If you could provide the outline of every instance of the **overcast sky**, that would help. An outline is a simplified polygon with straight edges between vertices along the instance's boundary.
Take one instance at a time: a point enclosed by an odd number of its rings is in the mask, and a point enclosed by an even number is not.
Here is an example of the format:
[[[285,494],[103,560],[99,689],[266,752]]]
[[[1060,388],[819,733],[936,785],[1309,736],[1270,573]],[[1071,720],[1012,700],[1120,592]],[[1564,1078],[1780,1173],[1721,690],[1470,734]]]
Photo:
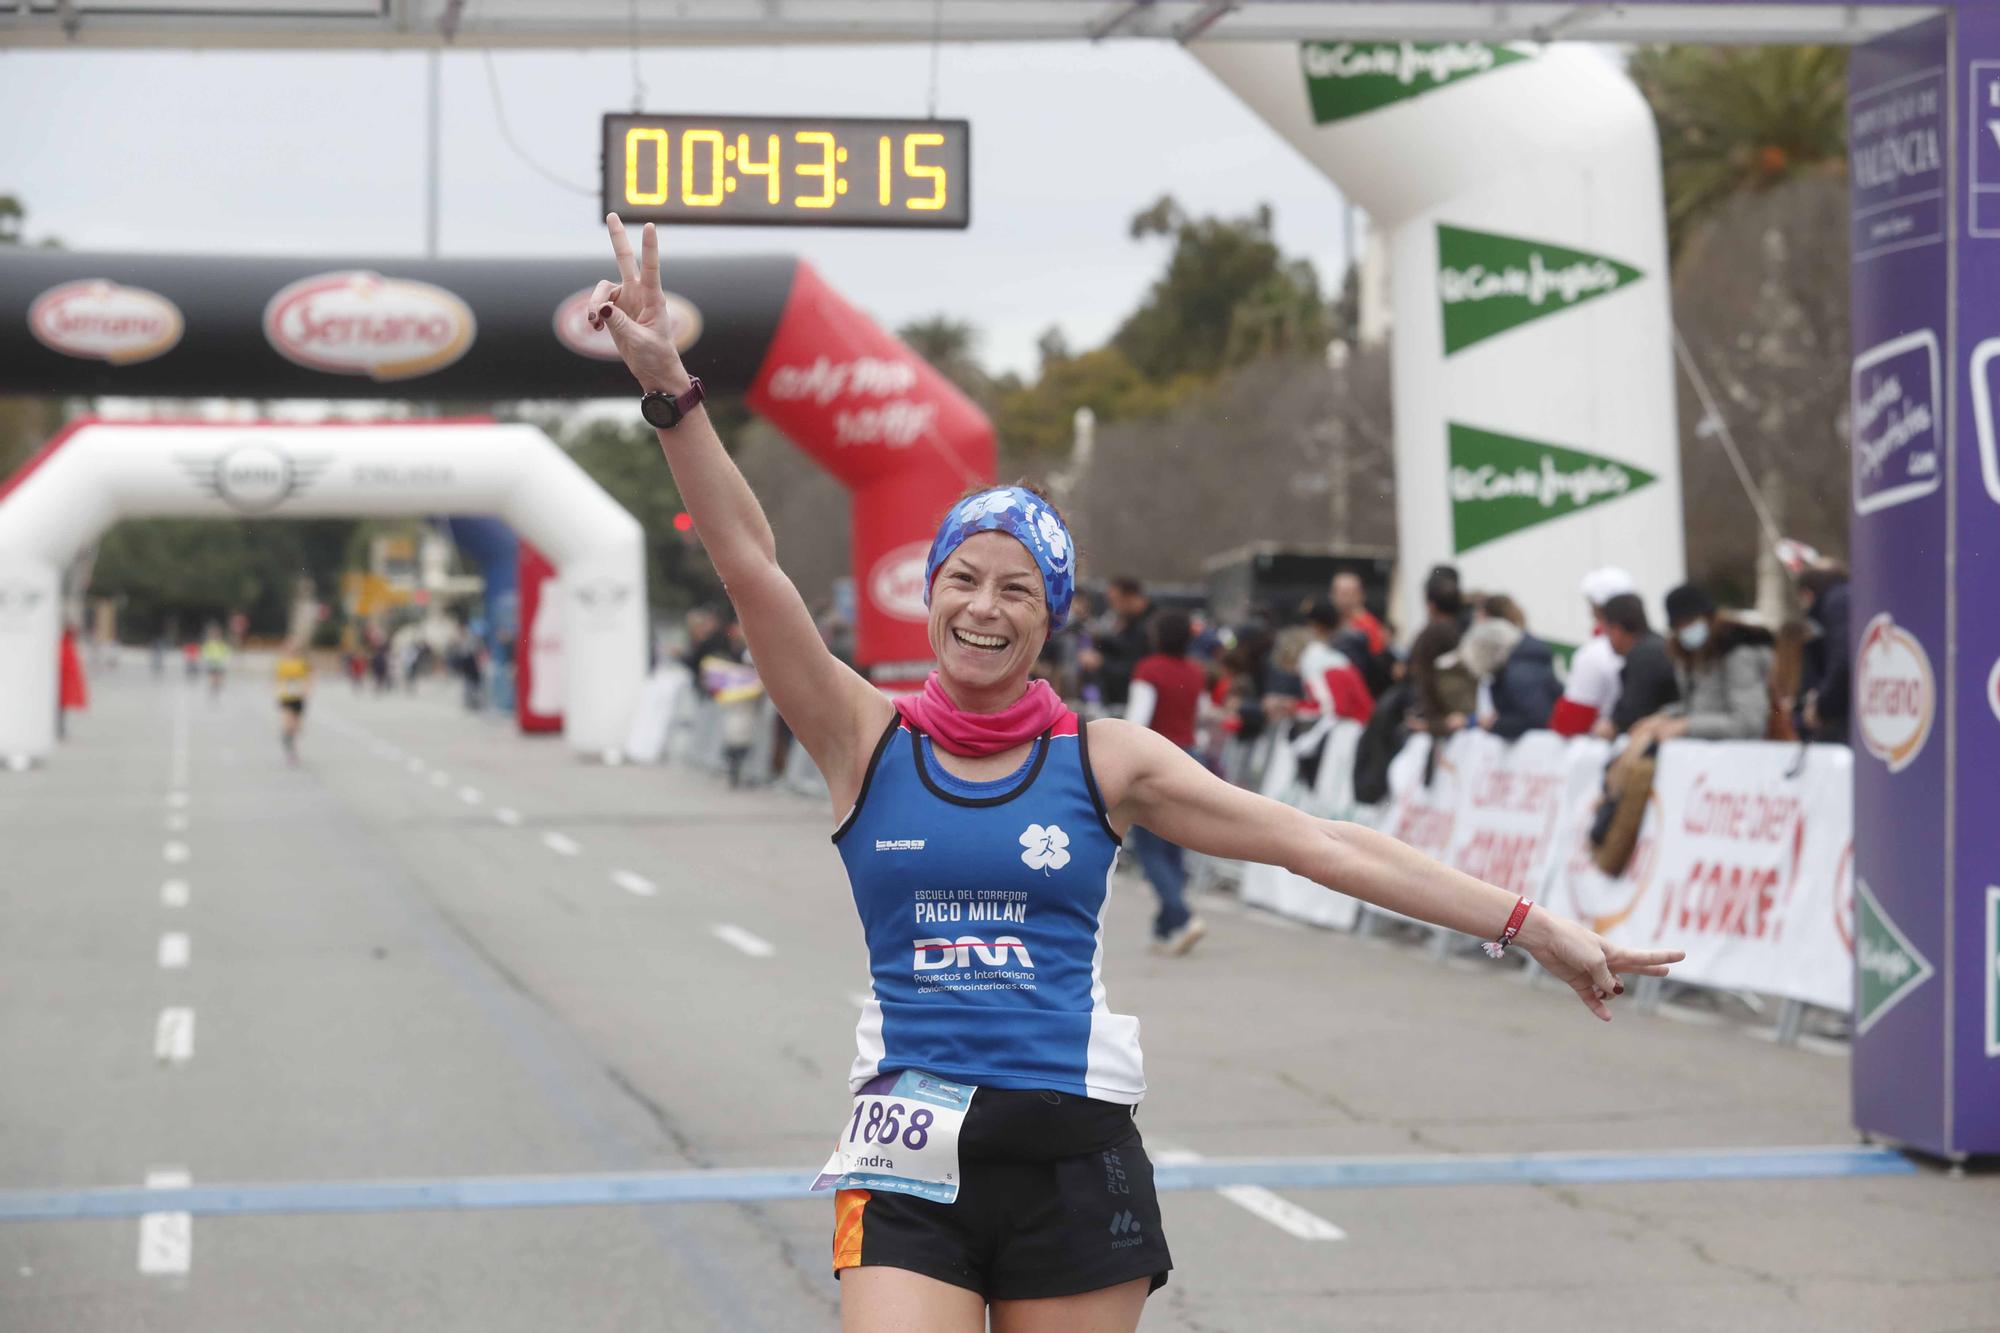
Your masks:
[[[666,236],[667,255],[792,251],[809,257],[848,296],[890,326],[938,312],[969,320],[982,331],[981,358],[992,368],[1032,371],[1036,336],[1055,323],[1077,348],[1100,342],[1139,299],[1164,260],[1164,243],[1128,240],[1128,217],[1165,191],[1197,213],[1244,214],[1262,199],[1274,204],[1282,247],[1312,259],[1331,292],[1344,264],[1340,194],[1175,45],[1131,43],[945,46],[938,54],[938,114],[973,122],[974,222],[968,231],[939,233],[680,228]],[[0,191],[23,199],[30,237],[57,236],[71,249],[414,255],[424,248],[424,62],[420,54],[0,52]],[[490,61],[506,119],[529,158],[576,189],[545,179],[499,136],[486,56],[473,52],[444,57],[440,248],[442,255],[593,255],[603,243],[594,222],[600,115],[633,106],[633,63],[628,51],[493,54]],[[817,47],[649,50],[638,61],[648,111],[923,116],[933,55],[928,47]]]

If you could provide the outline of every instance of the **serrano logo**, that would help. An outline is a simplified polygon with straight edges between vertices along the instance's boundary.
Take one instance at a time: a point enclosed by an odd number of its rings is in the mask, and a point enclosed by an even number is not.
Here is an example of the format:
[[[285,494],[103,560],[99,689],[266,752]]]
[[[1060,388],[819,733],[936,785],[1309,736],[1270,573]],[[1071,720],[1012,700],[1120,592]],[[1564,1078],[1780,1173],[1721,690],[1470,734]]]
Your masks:
[[[1986,684],[1986,695],[1987,701],[1996,718],[2000,720],[2000,660],[1996,660],[1993,668],[1989,673]]]
[[[593,288],[585,288],[569,296],[556,309],[553,320],[553,331],[560,342],[571,351],[589,358],[616,362],[620,357],[610,333],[592,328],[588,319]],[[678,350],[685,352],[697,342],[703,331],[703,319],[698,309],[689,301],[676,293],[666,292],[664,296],[671,339]]]
[[[1035,966],[1025,945],[1017,936],[999,935],[990,943],[974,936],[963,935],[954,940],[939,937],[913,940],[916,971],[929,971],[949,968],[964,969],[970,967],[975,956],[981,964],[996,967],[1008,966],[1010,952],[1016,956],[1021,967],[1031,969]]]
[[[366,375],[377,381],[395,381],[423,375],[457,362],[471,346],[476,324],[470,308],[455,294],[427,283],[389,278],[367,271],[343,271],[315,275],[290,284],[274,296],[264,311],[265,337],[279,353],[298,365],[335,374]]]
[[[244,514],[268,512],[308,488],[331,463],[331,456],[296,458],[273,446],[253,443],[238,446],[215,455],[176,457],[175,463],[198,488]]]
[[[1863,632],[1857,657],[1857,719],[1866,750],[1886,763],[1893,774],[1907,768],[1921,752],[1932,727],[1936,707],[1935,686],[1931,664],[1921,642],[1884,612],[1872,618]]]
[[[924,576],[930,545],[929,541],[917,541],[892,549],[877,560],[871,570],[868,580],[868,597],[879,610],[896,619],[919,623],[928,621]]]
[[[41,294],[30,306],[28,318],[31,334],[54,351],[77,358],[100,360],[116,366],[154,359],[178,345],[185,327],[181,312],[170,300],[149,290],[122,286],[105,279],[87,279],[60,285]]]

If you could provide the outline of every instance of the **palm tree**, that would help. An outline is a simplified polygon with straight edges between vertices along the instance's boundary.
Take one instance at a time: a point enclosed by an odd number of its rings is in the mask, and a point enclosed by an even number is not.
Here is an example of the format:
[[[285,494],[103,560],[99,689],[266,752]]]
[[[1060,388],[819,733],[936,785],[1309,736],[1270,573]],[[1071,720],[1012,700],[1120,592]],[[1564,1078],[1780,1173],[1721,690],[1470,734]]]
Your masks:
[[[1846,169],[1847,51],[1835,46],[1676,46],[1643,47],[1632,55],[1629,72],[1652,107],[1660,132],[1670,243],[1676,255],[1697,224],[1738,191],[1762,191],[1803,174],[1844,174]]]

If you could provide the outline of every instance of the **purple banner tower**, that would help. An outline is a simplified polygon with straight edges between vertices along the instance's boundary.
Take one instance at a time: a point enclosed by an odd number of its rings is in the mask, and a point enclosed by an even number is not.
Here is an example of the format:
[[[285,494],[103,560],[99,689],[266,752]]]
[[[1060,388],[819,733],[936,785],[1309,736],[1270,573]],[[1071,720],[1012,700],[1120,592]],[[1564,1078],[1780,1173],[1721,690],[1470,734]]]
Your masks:
[[[1852,1099],[1856,1126],[1874,1136],[1951,1159],[2000,1153],[2000,5],[1981,0],[1854,50],[1849,107],[1852,196],[1852,400],[1855,812],[1853,939],[1857,965]]]

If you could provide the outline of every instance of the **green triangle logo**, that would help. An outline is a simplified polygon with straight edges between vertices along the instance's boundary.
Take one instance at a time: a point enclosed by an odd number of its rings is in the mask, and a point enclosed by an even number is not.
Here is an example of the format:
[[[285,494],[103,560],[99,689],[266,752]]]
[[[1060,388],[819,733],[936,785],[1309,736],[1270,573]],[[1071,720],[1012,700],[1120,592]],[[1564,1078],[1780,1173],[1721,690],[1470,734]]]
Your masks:
[[[1501,46],[1475,42],[1344,41],[1301,43],[1300,56],[1315,123],[1329,124],[1419,96],[1510,63],[1530,59],[1529,55]]]
[[[1932,976],[1936,970],[1887,915],[1863,878],[1855,880],[1856,1035],[1866,1034],[1882,1016]]]
[[[1525,439],[1448,422],[1449,485],[1455,553],[1461,553],[1520,530],[1629,495],[1655,481],[1655,475],[1622,462],[1575,449]]]
[[[1439,258],[1438,287],[1443,316],[1445,350],[1447,355],[1526,323],[1567,310],[1635,282],[1643,276],[1641,270],[1606,257],[1526,239],[1479,232],[1441,224],[1437,227]]]

